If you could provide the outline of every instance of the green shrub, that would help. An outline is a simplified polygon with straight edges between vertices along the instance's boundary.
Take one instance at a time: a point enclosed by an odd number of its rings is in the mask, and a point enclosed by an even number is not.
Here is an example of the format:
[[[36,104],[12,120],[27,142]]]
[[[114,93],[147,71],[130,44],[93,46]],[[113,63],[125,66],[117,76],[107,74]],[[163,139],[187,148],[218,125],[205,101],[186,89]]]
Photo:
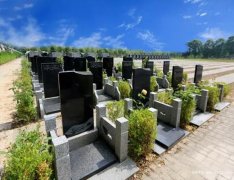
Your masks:
[[[186,127],[184,126],[189,124],[191,119],[192,119],[193,114],[196,108],[196,102],[192,95],[193,94],[189,91],[185,91],[179,90],[181,91],[176,91],[174,94],[174,96],[181,99],[182,101],[181,114],[180,123],[181,127]]]
[[[5,51],[4,52],[0,52],[0,65],[8,62],[17,58],[21,56],[21,54],[17,52],[13,52]]]
[[[104,80],[104,78],[107,78],[107,74],[104,70],[102,74]]]
[[[171,87],[172,81],[172,73],[170,72],[167,73],[167,78],[170,85]]]
[[[124,102],[122,99],[121,101],[117,101],[109,102],[107,105],[107,116],[110,120],[115,121],[119,118],[122,117],[124,117]]]
[[[132,158],[137,159],[141,156],[144,156],[148,154],[151,150],[154,144],[156,137],[156,125],[157,123],[152,112],[151,112],[147,109],[142,109],[140,110],[136,110],[131,113],[128,119],[129,121],[129,154]]]
[[[131,94],[131,88],[128,82],[126,81],[119,81],[118,84],[118,86],[121,96],[122,99],[129,98]]]
[[[111,76],[110,78],[109,76],[109,80],[113,82],[113,81],[117,81],[115,77]]]
[[[162,78],[163,78],[163,74],[164,76],[163,71],[161,71],[157,69],[155,70],[157,77]]]
[[[30,132],[23,132],[16,138],[16,142],[10,148],[6,163],[5,165],[3,179],[6,180],[28,180],[39,179],[48,180],[51,178],[52,172],[51,166],[52,164],[52,156],[49,152],[49,147],[46,139],[40,133],[38,129]]]
[[[152,92],[156,92],[158,89],[158,85],[156,79],[156,77],[155,76],[151,76],[150,81],[150,91]]]
[[[122,64],[121,63],[117,63],[116,66],[116,68],[118,72],[122,72]]]
[[[16,102],[16,122],[19,122],[24,123],[29,122],[36,119],[36,110],[34,106],[34,102],[33,95],[31,80],[30,72],[29,63],[25,58],[22,62],[21,67],[22,65],[21,71],[18,78],[13,83],[13,88],[12,88],[14,95],[14,99]]]
[[[197,86],[196,86],[193,84],[187,84],[186,87],[186,91],[190,91],[188,92],[196,94],[201,94],[201,89]]]
[[[224,97],[226,97],[231,91],[231,86],[230,85],[223,82],[217,82],[213,84],[217,86],[220,84],[224,85]]]
[[[187,84],[188,78],[188,73],[187,72],[183,72],[183,82],[182,80],[183,84]]]
[[[164,91],[157,94],[158,101],[163,102],[163,103],[171,105],[173,100],[172,92],[168,91]]]
[[[219,101],[219,90],[217,86],[206,86],[202,88],[209,90],[207,91],[209,91],[208,95],[209,94],[207,106],[207,110],[211,112],[211,111],[215,111],[214,110],[215,103],[216,105]]]

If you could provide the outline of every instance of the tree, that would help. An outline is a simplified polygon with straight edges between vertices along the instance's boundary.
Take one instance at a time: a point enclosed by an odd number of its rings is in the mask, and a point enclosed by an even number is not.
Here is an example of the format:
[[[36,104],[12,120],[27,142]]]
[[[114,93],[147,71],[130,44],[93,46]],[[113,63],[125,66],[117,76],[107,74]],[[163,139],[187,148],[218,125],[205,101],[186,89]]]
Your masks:
[[[221,39],[217,39],[214,44],[214,56],[216,57],[220,57],[218,58],[222,57],[225,57],[226,52],[225,51],[225,43],[226,43],[224,39],[220,38]]]
[[[233,56],[234,54],[234,36],[230,36],[232,37],[229,37],[226,43],[226,49],[229,55],[229,56]]]
[[[206,41],[203,46],[203,57],[207,58],[212,57],[214,57],[214,41],[211,39],[210,39]]]
[[[202,52],[202,42],[199,40],[193,40],[189,42],[188,41],[187,45],[189,49],[189,53],[195,57],[200,56],[201,56]]]

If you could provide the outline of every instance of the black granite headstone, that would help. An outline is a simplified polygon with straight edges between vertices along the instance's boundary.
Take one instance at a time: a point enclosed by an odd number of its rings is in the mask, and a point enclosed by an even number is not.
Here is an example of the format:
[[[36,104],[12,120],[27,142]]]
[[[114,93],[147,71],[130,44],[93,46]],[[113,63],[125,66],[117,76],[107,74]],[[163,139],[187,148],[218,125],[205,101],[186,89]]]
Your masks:
[[[175,89],[177,89],[179,84],[181,84],[183,80],[183,68],[179,66],[173,66],[172,79],[172,87]]]
[[[73,135],[78,134],[77,131],[82,132],[82,129],[88,130],[85,128],[89,127],[93,128],[93,119],[92,121],[93,115],[93,76],[91,72],[82,72],[69,71],[65,72],[59,72],[59,89],[61,101],[61,110],[63,126],[63,131],[65,135],[69,137]],[[89,124],[85,123],[89,122]]]
[[[74,58],[74,65],[75,71],[87,71],[87,66],[86,59],[84,58]]]
[[[74,58],[70,56],[65,56],[63,57],[64,65],[64,71],[69,71],[74,70]]]
[[[170,65],[170,61],[164,61],[163,64],[163,71],[164,75],[167,75],[169,71]]]
[[[132,57],[128,57],[124,56],[123,59],[123,61],[132,61],[133,63],[133,58]]]
[[[88,64],[88,68],[90,68],[90,64],[93,62],[95,62],[95,57],[91,56],[86,56],[86,57]]]
[[[54,97],[59,96],[58,81],[58,74],[61,70],[62,72],[62,68],[61,64],[57,63],[43,63],[41,64],[42,68],[42,78],[44,86],[44,92],[45,98]]]
[[[43,56],[41,57],[37,57],[37,62],[36,60],[37,64],[37,70],[39,83],[42,83],[42,71],[41,67],[42,69],[41,64],[44,63],[52,63],[56,62],[56,58],[54,57]]]
[[[133,68],[132,69],[133,63],[132,61],[123,61],[122,64],[122,77],[124,80],[131,79],[132,78],[132,74]]]
[[[113,57],[104,57],[103,60],[103,69],[105,69],[108,77],[112,76],[113,69],[114,61]]]
[[[152,61],[147,61],[146,64],[146,68],[149,68],[151,71],[151,75],[153,75],[154,69],[154,62]]]
[[[195,84],[199,83],[202,79],[203,67],[202,65],[196,65],[195,68],[194,82]]]
[[[142,92],[143,89],[147,91],[146,97],[149,98],[150,90],[150,83],[151,71],[148,69],[139,68],[137,69],[133,69],[133,94],[132,92],[133,99],[138,99],[138,94]]]
[[[103,63],[101,62],[91,62],[90,64],[90,68],[89,68],[93,75],[93,83],[97,84],[96,85],[97,90],[98,89],[102,89],[103,87],[103,78],[102,74],[103,68]]]

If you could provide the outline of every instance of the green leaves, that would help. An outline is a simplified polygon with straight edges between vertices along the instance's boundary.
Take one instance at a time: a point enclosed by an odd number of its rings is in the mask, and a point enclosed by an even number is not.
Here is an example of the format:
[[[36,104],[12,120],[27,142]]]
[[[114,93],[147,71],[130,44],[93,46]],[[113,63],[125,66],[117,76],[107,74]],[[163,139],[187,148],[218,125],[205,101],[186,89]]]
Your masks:
[[[117,101],[109,102],[107,105],[107,114],[108,114],[107,116],[110,120],[115,121],[119,118],[122,117],[124,117],[124,102],[122,99],[121,101]]]
[[[129,98],[131,94],[131,88],[128,82],[126,81],[122,81],[122,80],[118,82],[118,87],[120,92],[121,98],[122,99]]]

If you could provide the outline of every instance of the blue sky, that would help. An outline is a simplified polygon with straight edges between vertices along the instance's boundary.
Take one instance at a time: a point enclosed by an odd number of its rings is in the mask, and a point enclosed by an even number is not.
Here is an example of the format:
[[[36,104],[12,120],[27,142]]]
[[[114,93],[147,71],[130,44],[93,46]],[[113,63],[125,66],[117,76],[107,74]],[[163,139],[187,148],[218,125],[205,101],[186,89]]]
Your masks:
[[[226,38],[231,35],[234,35],[234,9],[234,0],[134,0],[81,0],[21,0],[0,0],[0,41],[5,41],[20,46],[62,45],[78,47],[88,47],[118,48],[139,49],[149,51],[155,50],[160,51],[186,51],[186,42],[193,39],[199,39],[203,41],[210,38],[216,39],[219,38]]]

